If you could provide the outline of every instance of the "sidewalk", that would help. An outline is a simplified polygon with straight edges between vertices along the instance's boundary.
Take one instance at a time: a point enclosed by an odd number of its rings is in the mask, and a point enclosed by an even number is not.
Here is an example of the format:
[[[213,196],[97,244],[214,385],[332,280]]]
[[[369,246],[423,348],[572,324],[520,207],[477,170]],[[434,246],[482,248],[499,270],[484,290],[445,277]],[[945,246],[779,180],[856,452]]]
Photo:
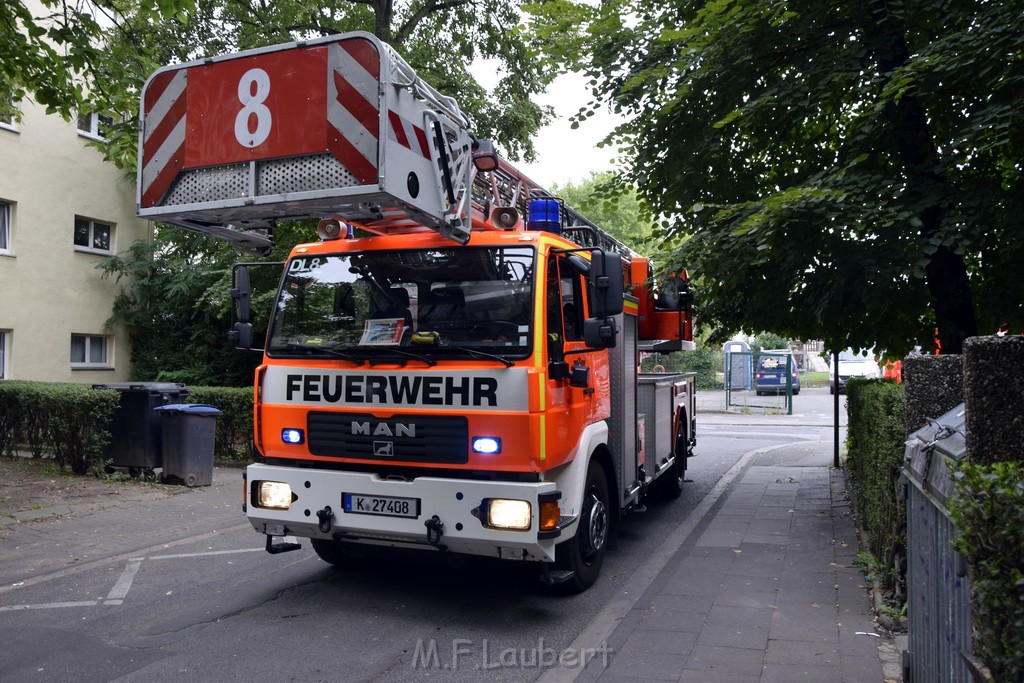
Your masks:
[[[614,653],[607,665],[595,658],[583,672],[551,671],[545,680],[612,681],[643,680],[705,681],[817,681],[882,682],[884,678],[879,646],[886,643],[873,621],[867,581],[854,564],[858,544],[842,471],[831,469],[831,444],[792,444],[748,454],[724,492],[684,534],[652,581],[640,584],[636,601],[621,617],[605,642]],[[597,647],[602,643],[577,641],[577,645]]]

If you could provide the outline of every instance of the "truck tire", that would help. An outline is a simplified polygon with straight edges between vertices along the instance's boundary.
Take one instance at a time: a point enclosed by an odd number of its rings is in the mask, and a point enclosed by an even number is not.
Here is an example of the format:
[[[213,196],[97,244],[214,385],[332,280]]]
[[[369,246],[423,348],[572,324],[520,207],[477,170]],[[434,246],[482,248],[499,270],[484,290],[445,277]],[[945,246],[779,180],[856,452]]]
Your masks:
[[[669,499],[679,498],[683,490],[688,457],[690,452],[690,447],[686,431],[684,415],[680,415],[678,430],[676,435],[674,452],[676,456],[671,470],[662,474],[657,481],[662,495]]]
[[[611,511],[606,477],[603,469],[599,463],[592,461],[589,465],[584,492],[582,510],[576,532],[573,538],[556,547],[556,568],[573,571],[573,577],[557,586],[564,593],[579,593],[594,584],[600,572],[608,545],[611,519]]]
[[[344,568],[351,567],[358,563],[358,559],[346,553],[345,546],[342,542],[334,540],[311,538],[311,544],[316,554],[324,561],[338,568]]]

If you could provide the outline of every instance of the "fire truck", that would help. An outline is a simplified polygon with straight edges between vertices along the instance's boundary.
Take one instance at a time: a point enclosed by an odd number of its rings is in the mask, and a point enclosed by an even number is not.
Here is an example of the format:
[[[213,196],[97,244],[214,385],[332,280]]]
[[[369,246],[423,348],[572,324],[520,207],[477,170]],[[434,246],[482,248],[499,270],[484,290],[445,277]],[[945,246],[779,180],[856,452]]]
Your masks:
[[[368,33],[356,32],[237,53],[159,69],[147,82],[142,95],[137,207],[142,217],[230,240],[240,249],[261,251],[273,245],[273,229],[280,220],[316,218],[319,242],[296,246],[283,266],[254,387],[254,442],[261,457],[245,471],[243,508],[271,554],[296,549],[304,536],[323,560],[341,567],[374,545],[491,557],[536,564],[542,581],[572,592],[594,584],[622,516],[643,510],[646,497],[656,490],[678,497],[695,441],[694,376],[687,373],[643,374],[639,368],[640,352],[694,349],[690,297],[685,271],[655,286],[652,263],[613,238],[499,157],[489,140],[477,139],[459,105],[424,82],[394,50]],[[254,346],[249,266],[236,267],[234,342],[240,349]]]

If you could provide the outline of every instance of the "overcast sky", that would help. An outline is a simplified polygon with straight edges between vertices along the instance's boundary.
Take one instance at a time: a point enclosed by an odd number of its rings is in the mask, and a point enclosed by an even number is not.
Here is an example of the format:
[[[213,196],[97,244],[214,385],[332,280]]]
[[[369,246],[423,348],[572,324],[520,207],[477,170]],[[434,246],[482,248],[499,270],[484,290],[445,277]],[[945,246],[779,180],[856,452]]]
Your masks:
[[[532,164],[519,163],[519,167],[531,179],[546,187],[556,184],[564,185],[568,182],[578,182],[589,177],[590,173],[611,169],[614,150],[608,147],[598,148],[598,143],[615,127],[616,118],[604,108],[583,122],[574,131],[570,126],[570,118],[579,111],[580,107],[591,100],[585,77],[577,74],[565,74],[556,79],[546,94],[538,98],[539,103],[554,107],[556,118],[551,124],[541,129],[535,139],[538,161]]]
[[[571,182],[577,183],[589,177],[592,172],[611,170],[613,153],[612,148],[598,148],[597,144],[615,126],[616,118],[604,108],[585,121],[574,131],[570,126],[570,117],[577,113],[582,105],[591,100],[585,77],[577,74],[567,74],[557,77],[546,93],[538,98],[538,103],[554,107],[555,119],[551,124],[541,129],[534,140],[539,160],[531,164],[520,162],[514,163],[524,174],[544,187]],[[482,85],[492,89],[497,77],[496,62],[474,64],[471,70]],[[502,150],[501,140],[496,140],[499,150]]]

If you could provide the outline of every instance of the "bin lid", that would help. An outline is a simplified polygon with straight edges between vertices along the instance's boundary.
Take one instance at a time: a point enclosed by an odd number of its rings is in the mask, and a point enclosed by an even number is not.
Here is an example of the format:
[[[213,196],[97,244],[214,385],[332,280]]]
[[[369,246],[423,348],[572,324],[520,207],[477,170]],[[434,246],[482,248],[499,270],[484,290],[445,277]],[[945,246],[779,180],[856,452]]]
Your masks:
[[[169,405],[159,406],[152,409],[155,411],[170,412],[194,415],[198,415],[211,416],[215,417],[223,414],[221,410],[214,406],[205,404],[167,404]]]
[[[932,495],[944,506],[952,494],[953,484],[949,462],[964,459],[967,453],[966,444],[966,405],[962,403],[936,420],[930,420],[928,425],[915,431],[905,443],[905,451],[903,472],[907,479]]]
[[[110,383],[93,384],[91,388],[98,389],[104,389],[115,390],[125,392],[157,392],[166,393],[171,392],[175,393],[188,394],[189,392],[185,385],[180,383],[160,382],[116,382]]]

